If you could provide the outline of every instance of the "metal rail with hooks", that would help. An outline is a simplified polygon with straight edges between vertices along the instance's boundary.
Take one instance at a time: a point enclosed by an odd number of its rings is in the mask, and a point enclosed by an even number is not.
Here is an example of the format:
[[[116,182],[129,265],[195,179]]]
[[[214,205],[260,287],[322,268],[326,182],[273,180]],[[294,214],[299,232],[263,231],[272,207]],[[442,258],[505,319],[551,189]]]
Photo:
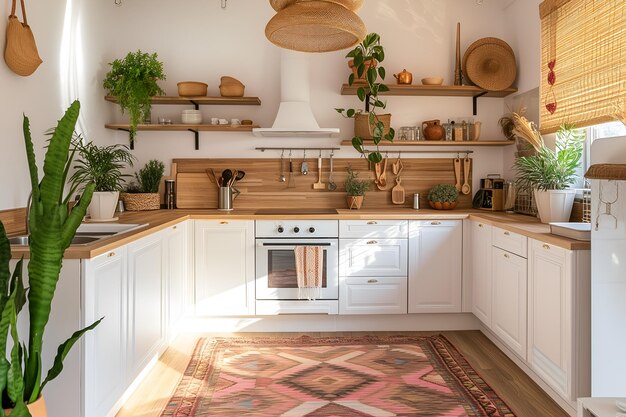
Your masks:
[[[256,147],[255,150],[263,152],[267,150],[290,151],[297,151],[295,150],[304,151],[337,151],[341,149],[337,147],[290,147]]]

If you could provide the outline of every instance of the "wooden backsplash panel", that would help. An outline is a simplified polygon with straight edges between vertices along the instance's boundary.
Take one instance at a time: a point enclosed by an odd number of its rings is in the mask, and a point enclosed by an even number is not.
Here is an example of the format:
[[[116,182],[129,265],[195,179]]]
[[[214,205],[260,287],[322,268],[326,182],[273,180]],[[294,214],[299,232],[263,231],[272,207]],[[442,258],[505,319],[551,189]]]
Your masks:
[[[360,173],[358,177],[374,179],[374,172],[368,170],[368,162],[364,159],[333,159],[334,179],[338,187],[336,191],[313,190],[312,186],[317,180],[317,159],[308,159],[310,171],[306,177],[300,173],[302,159],[294,160],[294,171],[296,188],[287,188],[287,182],[279,182],[280,159],[176,159],[172,161],[177,164],[177,207],[186,209],[195,208],[217,208],[218,201],[218,187],[206,173],[206,168],[212,168],[219,177],[224,169],[236,169],[246,171],[246,177],[235,186],[242,193],[234,202],[234,208],[245,209],[272,208],[347,208],[344,184],[348,165]],[[395,183],[395,178],[390,167],[396,158],[389,158],[387,173],[387,190],[383,191],[377,189],[373,183],[366,195],[363,208],[413,207],[413,193],[420,193],[420,207],[428,207],[427,193],[435,184],[446,183],[454,184],[455,180],[453,162],[453,158],[429,159],[402,159],[404,167],[401,176],[402,183],[406,191],[406,200],[404,205],[398,206],[391,204],[391,190]],[[471,195],[460,195],[459,208],[471,208]],[[329,159],[324,158],[322,170],[322,180],[327,185],[329,170]],[[283,167],[284,173],[288,177],[288,160],[284,159]]]
[[[25,232],[26,228],[25,224],[26,218],[26,208],[19,208],[15,209],[0,211],[0,218],[8,235]]]

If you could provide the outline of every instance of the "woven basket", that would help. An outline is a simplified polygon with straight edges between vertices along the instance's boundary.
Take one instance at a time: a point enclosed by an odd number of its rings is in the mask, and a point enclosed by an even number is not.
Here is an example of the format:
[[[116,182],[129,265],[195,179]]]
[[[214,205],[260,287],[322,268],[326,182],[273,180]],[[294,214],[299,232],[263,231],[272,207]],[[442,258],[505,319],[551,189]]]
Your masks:
[[[124,203],[125,209],[129,211],[139,211],[156,210],[160,209],[160,193],[122,193],[120,197]]]
[[[361,137],[365,140],[372,140],[373,138],[370,132],[369,125],[369,118],[367,113],[364,113],[355,115],[355,136]],[[380,114],[382,115],[377,115],[378,119],[383,122],[384,125],[383,136],[389,132],[391,125],[391,114]]]

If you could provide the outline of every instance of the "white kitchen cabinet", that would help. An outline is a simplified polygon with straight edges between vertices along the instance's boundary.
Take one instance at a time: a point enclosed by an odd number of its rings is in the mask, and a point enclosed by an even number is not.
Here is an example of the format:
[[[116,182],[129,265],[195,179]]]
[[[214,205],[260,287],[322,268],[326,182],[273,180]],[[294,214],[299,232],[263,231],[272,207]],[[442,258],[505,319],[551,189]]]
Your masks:
[[[158,232],[127,245],[128,269],[128,345],[127,377],[130,384],[155,356],[159,354],[165,344],[165,290],[163,250],[163,232]]]
[[[497,227],[492,227],[492,242],[494,246],[527,259],[527,244],[528,238],[520,234],[516,233]]]
[[[352,277],[342,277],[340,280],[340,293],[339,314],[407,314],[407,277],[386,277],[374,278]]]
[[[408,220],[343,220],[339,222],[339,236],[341,239],[350,238],[369,238],[406,239],[408,236]]]
[[[435,221],[409,221],[409,250],[408,313],[443,313],[462,312],[462,220],[437,220]]]
[[[185,314],[188,304],[190,300],[187,296],[188,292],[188,277],[192,272],[190,266],[189,237],[189,222],[186,221],[170,227],[164,231],[164,248],[165,256],[164,267],[166,275],[167,289],[167,312],[168,340],[172,340],[177,334],[177,326],[179,322]]]
[[[493,276],[492,287],[492,330],[512,351],[522,358],[526,360],[527,318],[527,259],[493,246],[492,253]]]
[[[127,268],[126,247],[121,247],[92,259],[83,261],[84,311],[84,322],[88,325],[103,317],[105,318],[95,329],[85,334],[84,339],[85,350],[84,365],[84,375],[85,387],[84,398],[85,416],[96,417],[106,416],[124,392],[127,386],[126,362],[127,344]]]
[[[407,239],[402,239],[369,238],[367,239],[340,239],[340,276],[365,277],[398,277],[407,276]]]
[[[471,252],[472,274],[472,313],[487,326],[491,328],[492,306],[492,264],[491,260],[492,252],[492,226],[488,224],[476,221],[471,221]]]
[[[588,342],[589,338],[589,251],[570,251],[529,238],[528,307],[528,361],[533,369],[539,376],[562,396],[570,401],[575,401],[577,397],[589,395],[589,366],[590,362]]]
[[[195,220],[195,293],[196,313],[203,315],[255,315],[255,246],[254,221],[240,220]]]

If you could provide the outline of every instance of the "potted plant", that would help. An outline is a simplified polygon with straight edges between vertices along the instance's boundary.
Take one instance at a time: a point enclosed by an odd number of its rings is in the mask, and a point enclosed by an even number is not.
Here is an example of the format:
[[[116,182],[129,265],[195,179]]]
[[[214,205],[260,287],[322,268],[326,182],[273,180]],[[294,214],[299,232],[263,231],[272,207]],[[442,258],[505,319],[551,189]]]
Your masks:
[[[581,161],[585,136],[584,130],[576,130],[573,125],[563,124],[557,133],[556,147],[555,151],[547,147],[542,141],[536,155],[526,156],[517,158],[514,165],[518,178],[517,183],[521,190],[532,191],[535,199],[540,219],[543,223],[556,222],[565,222],[569,221],[576,192],[576,190],[567,188],[575,182],[577,170]]]
[[[369,189],[370,185],[370,181],[366,180],[360,180],[358,177],[358,172],[353,171],[351,167],[347,167],[347,175],[345,185],[347,196],[347,204],[350,209],[360,209],[363,203],[365,192]]]
[[[442,210],[448,210],[453,209],[457,206],[458,202],[458,191],[454,185],[450,184],[438,184],[433,187],[429,192],[428,197],[429,204],[433,209]]]
[[[124,59],[117,59],[110,63],[111,67],[103,82],[103,86],[109,95],[116,97],[123,112],[128,110],[130,125],[130,138],[131,144],[135,137],[137,125],[142,121],[150,118],[152,97],[158,95],[163,95],[164,91],[158,86],[157,81],[166,79],[163,69],[163,65],[157,58],[157,54],[144,53],[140,51],[134,52],[129,52]]]
[[[165,169],[163,162],[156,160],[150,160],[138,173],[134,173],[136,181],[126,188],[126,192],[121,194],[121,198],[124,203],[126,209],[130,211],[157,210],[160,208],[160,199],[159,188]]]
[[[47,416],[42,391],[47,384],[62,372],[64,359],[74,345],[84,333],[96,327],[101,320],[73,334],[59,347],[52,367],[46,374],[42,373],[42,357],[45,329],[50,315],[52,302],[62,265],[63,256],[84,216],[95,186],[87,183],[81,199],[68,214],[71,193],[63,195],[66,180],[74,152],[70,150],[74,128],[78,117],[80,105],[76,100],[69,108],[54,130],[45,155],[43,177],[40,181],[30,134],[29,119],[24,117],[24,136],[32,189],[32,206],[29,220],[30,232],[29,238],[30,256],[28,267],[28,288],[25,289],[22,278],[23,260],[18,262],[13,274],[10,273],[9,265],[11,250],[4,226],[0,221],[0,347],[4,350],[0,367],[0,385],[2,393],[2,405],[6,415],[18,417],[43,417]],[[22,341],[18,333],[17,318],[28,300],[28,340]],[[10,344],[10,355],[6,356]]]
[[[127,174],[122,174],[122,169],[126,166],[132,166],[134,158],[129,151],[127,146],[118,144],[100,147],[90,142],[83,144],[79,142],[75,144],[79,157],[74,166],[75,170],[71,178],[72,190],[76,190],[88,184],[94,184],[95,189],[89,209],[90,218],[94,221],[105,221],[113,218],[120,192],[123,188]]]
[[[384,67],[373,65],[371,61],[377,61],[379,65],[384,59],[384,49],[380,42],[380,36],[375,33],[371,33],[360,43],[345,56],[352,59],[357,72],[349,74],[348,84],[353,85],[356,79],[365,76],[365,84],[357,89],[357,95],[360,101],[364,103],[364,109],[350,109],[336,108],[335,110],[345,117],[355,119],[355,132],[352,142],[354,149],[364,154],[363,139],[372,140],[377,150],[368,153],[368,159],[375,163],[383,161],[379,149],[379,143],[384,139],[392,142],[396,132],[391,127],[391,114],[378,114],[376,109],[385,109],[387,104],[379,99],[379,94],[390,90],[381,80],[385,79],[386,72]]]

